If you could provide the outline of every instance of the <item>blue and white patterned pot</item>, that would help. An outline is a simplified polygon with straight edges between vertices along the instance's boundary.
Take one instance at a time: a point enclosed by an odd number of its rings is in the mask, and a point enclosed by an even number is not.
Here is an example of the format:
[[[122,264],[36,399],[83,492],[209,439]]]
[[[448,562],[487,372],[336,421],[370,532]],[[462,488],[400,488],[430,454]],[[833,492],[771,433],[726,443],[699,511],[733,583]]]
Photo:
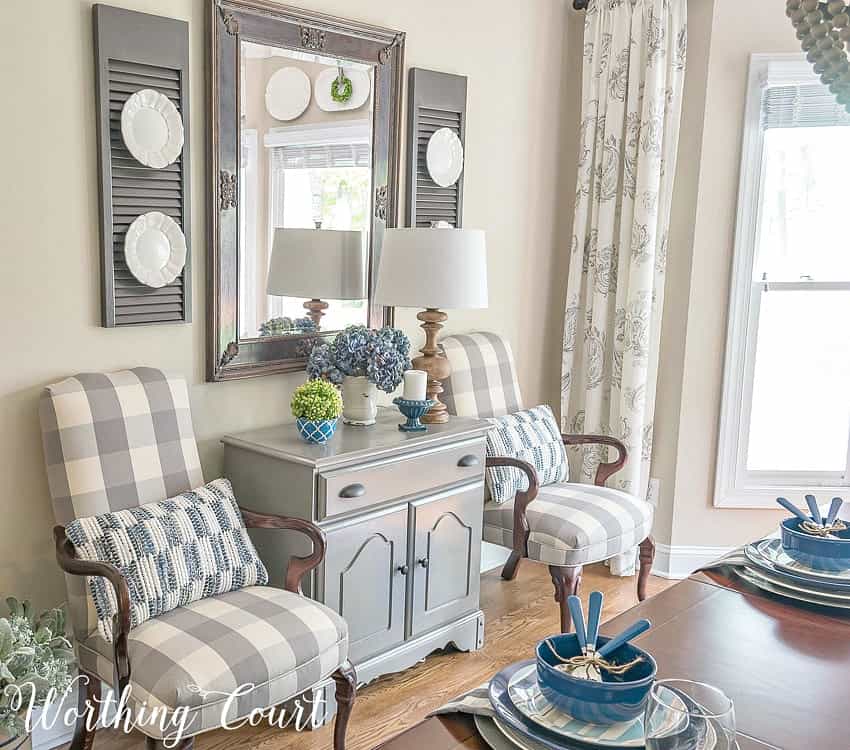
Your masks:
[[[337,425],[338,419],[328,420],[319,420],[315,421],[302,418],[297,418],[296,425],[299,433],[302,438],[309,443],[322,444],[327,443],[334,435]]]

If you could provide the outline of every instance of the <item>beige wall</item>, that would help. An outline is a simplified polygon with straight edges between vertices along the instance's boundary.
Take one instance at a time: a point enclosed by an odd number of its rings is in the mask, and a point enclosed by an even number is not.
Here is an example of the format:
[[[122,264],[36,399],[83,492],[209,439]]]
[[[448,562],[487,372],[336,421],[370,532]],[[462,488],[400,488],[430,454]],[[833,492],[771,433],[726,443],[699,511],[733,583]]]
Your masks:
[[[126,7],[189,20],[191,33],[193,239],[194,267],[194,322],[190,325],[107,330],[99,326],[99,292],[95,126],[90,0],[5,0],[2,14],[9,33],[0,49],[4,102],[0,133],[4,147],[4,176],[0,183],[0,262],[4,283],[0,301],[4,353],[0,377],[0,593],[32,597],[39,606],[62,601],[65,591],[53,560],[50,538],[52,518],[43,470],[36,401],[43,385],[79,371],[113,369],[145,364],[185,373],[190,382],[193,412],[206,478],[218,476],[221,465],[220,434],[286,420],[289,395],[303,377],[294,375],[218,384],[204,384],[205,262],[204,0],[112,0]],[[487,229],[491,309],[451,314],[449,330],[489,327],[507,335],[515,344],[522,383],[528,402],[548,401],[557,392],[562,277],[555,240],[570,211],[572,178],[559,175],[558,163],[565,158],[560,123],[566,120],[565,31],[569,3],[564,0],[428,0],[379,0],[354,4],[345,0],[300,0],[304,6],[408,31],[407,64],[469,75],[465,225]],[[400,311],[399,322],[419,343],[414,311]]]
[[[656,454],[652,474],[662,477],[663,501],[659,519],[672,545],[734,546],[757,537],[773,526],[778,514],[768,510],[717,509],[713,507],[714,478],[737,201],[743,120],[749,55],[756,52],[799,52],[798,42],[780,4],[772,0],[690,0],[690,42],[683,131],[677,180],[673,227],[679,251],[671,243],[662,349],[662,368],[656,428]],[[689,236],[693,236],[693,252],[688,252]],[[710,49],[707,30],[711,18]]]

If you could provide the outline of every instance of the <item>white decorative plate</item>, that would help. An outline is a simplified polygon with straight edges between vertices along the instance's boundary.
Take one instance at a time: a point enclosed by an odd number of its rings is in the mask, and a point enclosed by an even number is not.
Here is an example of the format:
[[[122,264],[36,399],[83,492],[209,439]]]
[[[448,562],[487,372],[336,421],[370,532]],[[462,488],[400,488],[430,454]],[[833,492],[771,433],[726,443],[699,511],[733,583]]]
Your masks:
[[[321,110],[329,112],[352,110],[356,109],[364,105],[369,97],[371,86],[370,76],[365,70],[344,68],[344,75],[352,81],[352,96],[347,102],[341,103],[334,100],[331,94],[331,87],[333,82],[338,76],[338,68],[329,68],[320,72],[316,77],[314,83],[314,95],[316,103]]]
[[[536,743],[531,739],[523,737],[497,719],[474,714],[473,718],[476,729],[488,746],[494,750],[548,750],[544,744]]]
[[[142,89],[129,97],[122,108],[121,119],[121,131],[124,142],[133,157],[146,166],[159,169],[172,164],[180,155],[184,142],[184,132],[182,120],[176,107],[164,94],[152,89]]]
[[[308,107],[311,99],[311,86],[310,79],[305,72],[298,68],[292,67],[285,67],[278,70],[270,77],[266,87],[265,98],[266,109],[273,118],[283,121],[292,120],[300,116]]]
[[[185,265],[187,250],[185,236],[177,223],[170,217],[158,211],[154,211],[139,216],[132,222],[125,236],[124,256],[129,270],[138,281],[150,287],[159,288],[173,281],[180,273]]]
[[[426,163],[429,174],[436,184],[442,187],[450,187],[457,182],[463,169],[464,157],[463,147],[457,134],[449,128],[442,128],[434,132],[429,140],[426,152]]]

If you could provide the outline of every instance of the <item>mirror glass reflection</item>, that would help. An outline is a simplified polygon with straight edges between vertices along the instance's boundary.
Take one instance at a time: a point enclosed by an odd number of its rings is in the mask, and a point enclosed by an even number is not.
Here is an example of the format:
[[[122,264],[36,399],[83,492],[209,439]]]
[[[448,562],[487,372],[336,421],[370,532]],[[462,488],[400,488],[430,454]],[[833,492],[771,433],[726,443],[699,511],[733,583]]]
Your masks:
[[[241,99],[240,126],[239,339],[308,334],[316,330],[331,331],[368,322],[368,292],[366,283],[372,189],[373,69],[365,65],[245,41],[241,42]]]

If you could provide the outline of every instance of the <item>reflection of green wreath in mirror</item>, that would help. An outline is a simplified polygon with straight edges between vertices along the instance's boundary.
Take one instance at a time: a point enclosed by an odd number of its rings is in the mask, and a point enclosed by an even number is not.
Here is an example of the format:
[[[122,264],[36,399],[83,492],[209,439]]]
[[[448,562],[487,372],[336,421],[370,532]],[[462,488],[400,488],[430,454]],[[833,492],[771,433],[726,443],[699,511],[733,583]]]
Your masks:
[[[333,100],[338,103],[345,103],[351,99],[353,91],[352,81],[344,75],[341,75],[334,79],[331,85],[331,95]]]

